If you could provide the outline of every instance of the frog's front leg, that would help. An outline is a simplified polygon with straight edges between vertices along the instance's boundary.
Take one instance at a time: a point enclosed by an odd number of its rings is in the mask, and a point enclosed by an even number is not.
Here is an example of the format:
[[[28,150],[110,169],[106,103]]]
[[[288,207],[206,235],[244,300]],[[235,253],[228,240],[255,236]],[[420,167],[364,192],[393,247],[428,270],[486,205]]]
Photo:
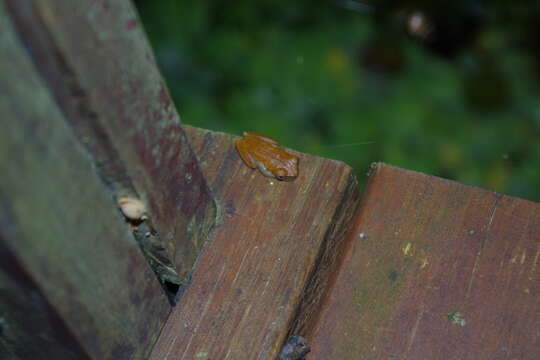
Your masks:
[[[265,165],[261,162],[260,161],[256,161],[257,165],[257,167],[264,176],[274,178],[276,177],[271,171],[267,169]]]

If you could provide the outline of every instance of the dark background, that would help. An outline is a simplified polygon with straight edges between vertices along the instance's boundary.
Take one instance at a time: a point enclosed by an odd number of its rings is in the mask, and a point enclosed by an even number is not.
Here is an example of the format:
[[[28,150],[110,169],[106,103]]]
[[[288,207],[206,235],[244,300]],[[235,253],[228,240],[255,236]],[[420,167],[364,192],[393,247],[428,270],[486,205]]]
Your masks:
[[[136,4],[161,68],[184,123],[239,135],[245,130],[258,132],[274,137],[284,145],[300,151],[344,161],[356,169],[362,182],[371,161],[381,161],[540,202],[540,91],[540,3],[530,1],[528,5],[499,1],[454,1],[447,3],[428,1],[304,1],[249,0],[227,1],[137,0]],[[359,142],[375,143],[350,145]]]

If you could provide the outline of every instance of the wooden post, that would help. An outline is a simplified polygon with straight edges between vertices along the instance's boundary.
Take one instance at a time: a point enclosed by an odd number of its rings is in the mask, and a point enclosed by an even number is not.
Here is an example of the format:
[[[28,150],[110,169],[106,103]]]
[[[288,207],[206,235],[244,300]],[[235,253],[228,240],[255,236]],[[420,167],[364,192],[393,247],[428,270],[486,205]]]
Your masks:
[[[173,285],[184,285],[216,219],[216,207],[181,128],[178,116],[156,67],[135,11],[128,0],[99,1],[69,0],[40,1],[22,0],[2,0],[0,6],[0,261],[0,358],[29,359],[113,359],[146,358],[172,308],[139,246],[150,238],[157,252],[150,262],[169,265],[179,281]],[[147,207],[149,220],[141,224],[128,224],[118,209],[116,200],[125,196],[140,199]]]
[[[158,233],[164,247],[181,280],[188,278],[198,253],[208,239],[208,233],[216,220],[216,208],[200,170],[180,125],[179,117],[159,72],[136,12],[129,0],[54,0],[50,1],[4,0],[11,16],[38,72],[42,76],[67,120],[93,159],[99,174],[117,199],[126,196],[141,198],[147,205],[152,225]]]

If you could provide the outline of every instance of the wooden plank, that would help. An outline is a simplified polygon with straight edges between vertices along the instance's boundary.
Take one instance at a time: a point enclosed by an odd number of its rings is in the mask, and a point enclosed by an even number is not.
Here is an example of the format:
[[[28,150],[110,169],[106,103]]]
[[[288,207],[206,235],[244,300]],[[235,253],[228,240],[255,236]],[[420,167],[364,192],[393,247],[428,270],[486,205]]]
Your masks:
[[[82,360],[89,359],[88,355],[77,341],[74,335],[66,326],[33,279],[25,270],[6,246],[6,242],[2,237],[2,233],[10,225],[5,223],[6,218],[0,215],[0,334],[0,359],[16,360],[33,359],[39,360],[58,359]]]
[[[540,204],[378,163],[369,180],[348,246],[341,259],[340,266],[319,316],[312,321],[307,334],[312,350],[306,359],[490,359],[540,359],[540,315],[538,263],[540,254]]]
[[[111,189],[116,199],[127,195],[140,199],[147,204],[152,227],[157,230],[167,257],[174,264],[181,280],[188,278],[198,254],[208,238],[208,233],[216,220],[216,208],[205,181],[180,125],[179,117],[157,68],[150,48],[136,12],[129,0],[55,0],[51,1],[5,0],[38,70],[52,90],[58,104],[95,161],[101,176]]]
[[[0,336],[2,343],[0,358],[42,358],[46,355],[59,359],[81,358],[112,359],[145,358],[171,308],[107,188],[96,173],[93,163],[68,124],[18,38],[2,3],[0,4],[0,111],[1,117],[0,148],[0,300],[2,327]],[[21,314],[22,309],[31,310],[26,314]],[[55,348],[61,342],[66,348]],[[18,293],[3,293],[9,289]],[[44,352],[49,348],[57,351]]]
[[[353,215],[358,197],[357,185],[350,168],[341,162],[300,154],[300,176],[293,182],[280,182],[263,176],[243,163],[233,146],[233,136],[185,127],[209,184],[220,206],[223,222],[216,228],[211,245],[207,247],[198,261],[191,285],[170,317],[152,353],[151,359],[275,359],[301,306],[308,309],[318,302],[320,293],[305,291],[308,287],[322,291],[326,283],[325,276],[316,276],[315,268],[330,269],[343,241],[346,229],[336,225]],[[308,299],[301,299],[304,293],[311,294]]]

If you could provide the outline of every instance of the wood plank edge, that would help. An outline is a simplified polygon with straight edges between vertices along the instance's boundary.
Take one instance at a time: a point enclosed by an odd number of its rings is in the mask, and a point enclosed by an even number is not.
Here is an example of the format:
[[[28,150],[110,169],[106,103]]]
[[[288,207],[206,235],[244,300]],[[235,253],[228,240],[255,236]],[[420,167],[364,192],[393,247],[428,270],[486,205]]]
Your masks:
[[[343,192],[341,202],[335,211],[331,225],[326,232],[318,254],[304,287],[301,298],[290,322],[289,329],[283,340],[283,345],[292,335],[301,335],[309,338],[310,330],[317,321],[319,312],[326,296],[331,290],[334,277],[342,255],[350,242],[350,234],[353,230],[351,226],[360,206],[360,189],[353,169],[343,163],[348,169],[348,176],[347,185]]]
[[[347,253],[356,240],[354,228],[358,218],[362,216],[364,207],[378,174],[384,166],[394,167],[381,162],[373,162],[367,172],[368,180],[364,188],[361,192],[355,176],[351,169],[350,175],[353,179],[343,196],[344,200],[341,205],[336,211],[333,222],[340,225],[336,232],[339,232],[339,239],[335,241],[336,247],[333,253],[330,248],[331,240],[326,238],[305,288],[303,292],[303,297],[297,309],[284,342],[292,336],[299,334],[305,337],[308,342],[320,324],[321,311],[336,284],[336,279],[343,264]],[[355,199],[352,201],[346,201],[347,195]],[[332,229],[329,229],[328,236]]]

